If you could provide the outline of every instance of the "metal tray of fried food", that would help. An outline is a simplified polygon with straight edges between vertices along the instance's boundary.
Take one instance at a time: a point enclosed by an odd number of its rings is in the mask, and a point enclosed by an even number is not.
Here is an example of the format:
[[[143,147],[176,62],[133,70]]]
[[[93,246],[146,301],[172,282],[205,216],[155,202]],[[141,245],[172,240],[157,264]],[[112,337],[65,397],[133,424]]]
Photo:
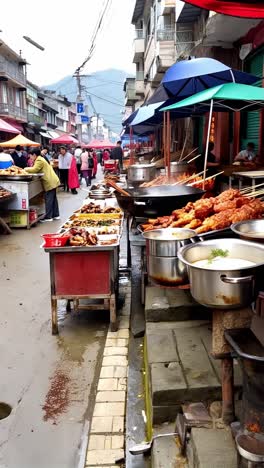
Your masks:
[[[33,175],[31,174],[12,175],[6,175],[0,174],[0,180],[20,181],[29,181],[33,179]]]

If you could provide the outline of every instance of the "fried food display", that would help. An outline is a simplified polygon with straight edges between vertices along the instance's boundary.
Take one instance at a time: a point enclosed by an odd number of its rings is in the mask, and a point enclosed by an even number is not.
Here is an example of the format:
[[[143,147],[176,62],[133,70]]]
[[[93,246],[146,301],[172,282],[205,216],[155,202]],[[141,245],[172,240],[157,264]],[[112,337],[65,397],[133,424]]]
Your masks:
[[[65,229],[73,227],[104,227],[108,226],[119,225],[119,221],[114,219],[103,219],[99,220],[87,219],[80,219],[76,218],[74,219],[66,222],[62,227]]]
[[[94,233],[90,233],[84,229],[78,229],[72,228],[69,232],[71,236],[69,240],[69,244],[72,246],[90,246],[97,245],[98,241],[98,237]]]
[[[11,194],[12,196],[12,192],[11,192],[0,186],[0,197],[1,199],[9,197]]]
[[[23,169],[19,167],[13,165],[9,167],[10,168],[0,170],[0,175],[13,176],[24,175],[28,175],[28,173]]]
[[[216,197],[203,198],[194,202],[190,202],[183,208],[173,211],[171,216],[160,217],[155,219],[149,219],[147,223],[141,225],[142,230],[145,231],[169,227],[183,227],[196,230],[197,234],[202,234],[211,231],[223,229],[228,227],[233,223],[246,220],[261,218],[264,212],[264,204],[261,200],[248,197],[242,195],[239,190],[231,189],[225,191]]]
[[[107,214],[114,213],[121,213],[121,211],[119,207],[108,206],[108,207],[103,208],[98,204],[91,202],[89,204],[83,205],[80,209],[75,212],[77,214],[100,214],[109,213]]]

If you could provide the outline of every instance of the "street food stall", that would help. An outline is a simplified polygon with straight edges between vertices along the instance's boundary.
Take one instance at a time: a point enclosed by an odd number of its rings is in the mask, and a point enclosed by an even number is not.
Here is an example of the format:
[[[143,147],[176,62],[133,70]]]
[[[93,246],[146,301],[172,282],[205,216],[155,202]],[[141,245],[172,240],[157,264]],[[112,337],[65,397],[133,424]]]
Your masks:
[[[42,246],[49,255],[50,267],[51,299],[52,325],[52,334],[58,334],[57,302],[61,299],[67,299],[67,309],[70,310],[70,301],[73,301],[74,310],[82,309],[103,310],[110,309],[110,322],[112,331],[116,331],[118,327],[116,310],[117,306],[118,288],[119,253],[120,238],[122,234],[123,220],[123,213],[113,199],[102,200],[95,202],[91,199],[86,199],[83,206],[72,215],[62,226],[58,233],[52,235],[48,234],[43,236],[45,242]],[[85,299],[85,304],[80,303]]]
[[[5,208],[9,213],[10,219],[10,227],[27,227],[28,229],[34,224],[38,222],[45,214],[44,193],[41,178],[41,174],[29,174],[21,168],[16,168],[16,166],[12,166],[7,169],[0,170],[0,182],[2,187],[8,191],[14,194],[14,196],[6,201]]]

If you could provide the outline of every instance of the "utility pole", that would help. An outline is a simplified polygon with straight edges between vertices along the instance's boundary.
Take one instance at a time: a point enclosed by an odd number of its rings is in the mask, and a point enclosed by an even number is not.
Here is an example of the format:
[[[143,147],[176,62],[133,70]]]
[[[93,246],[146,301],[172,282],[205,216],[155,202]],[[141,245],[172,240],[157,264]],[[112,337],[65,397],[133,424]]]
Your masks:
[[[77,104],[82,102],[82,97],[81,80],[80,71],[78,70],[77,69],[74,75],[76,77],[77,89]],[[81,144],[82,141],[82,124],[83,123],[79,122],[77,124],[77,129],[78,139]],[[82,117],[77,115],[78,119]]]
[[[97,117],[96,126],[96,138],[98,138],[99,128],[99,115],[100,114],[96,113],[96,119]]]

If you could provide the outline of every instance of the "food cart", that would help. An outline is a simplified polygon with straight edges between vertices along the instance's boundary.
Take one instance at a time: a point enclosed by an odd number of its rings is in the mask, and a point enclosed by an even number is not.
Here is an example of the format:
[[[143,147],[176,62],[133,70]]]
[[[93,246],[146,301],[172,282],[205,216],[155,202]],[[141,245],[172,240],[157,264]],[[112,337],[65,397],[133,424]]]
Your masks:
[[[13,176],[1,176],[1,186],[7,190],[16,194],[17,195],[7,202],[5,208],[11,212],[11,227],[27,227],[28,229],[45,215],[44,194],[41,178],[41,174],[37,174],[35,175]],[[34,216],[31,217],[30,209],[34,208]]]
[[[57,301],[60,299],[73,300],[75,310],[83,308],[86,309],[99,310],[110,309],[110,315],[111,331],[117,331],[117,321],[116,308],[118,288],[119,245],[113,246],[84,247],[70,246],[51,248],[46,247],[45,251],[49,253],[50,270],[51,292],[52,330],[52,334],[58,334]],[[78,302],[83,299],[101,299],[103,303],[81,306]]]
[[[58,334],[57,302],[61,299],[67,300],[67,310],[70,311],[70,301],[72,301],[74,310],[82,309],[89,310],[110,310],[110,324],[112,332],[118,329],[116,309],[117,305],[119,261],[119,248],[123,222],[123,215],[118,207],[115,208],[113,200],[109,199],[96,204],[92,200],[86,199],[84,205],[78,212],[73,214],[63,225],[57,237],[59,242],[65,235],[68,245],[62,246],[50,246],[44,245],[45,252],[49,253],[51,296],[52,330],[52,334]],[[93,244],[77,245],[77,240],[83,235],[86,239],[90,232],[98,240]],[[90,227],[90,222],[95,222],[99,221],[100,227],[96,228]],[[114,215],[102,212],[110,208],[117,211]],[[88,213],[92,206],[96,211],[101,205],[101,213],[96,212]],[[114,229],[108,226],[109,219],[115,221]],[[85,299],[85,304],[79,304]],[[110,235],[111,230],[116,232]]]

